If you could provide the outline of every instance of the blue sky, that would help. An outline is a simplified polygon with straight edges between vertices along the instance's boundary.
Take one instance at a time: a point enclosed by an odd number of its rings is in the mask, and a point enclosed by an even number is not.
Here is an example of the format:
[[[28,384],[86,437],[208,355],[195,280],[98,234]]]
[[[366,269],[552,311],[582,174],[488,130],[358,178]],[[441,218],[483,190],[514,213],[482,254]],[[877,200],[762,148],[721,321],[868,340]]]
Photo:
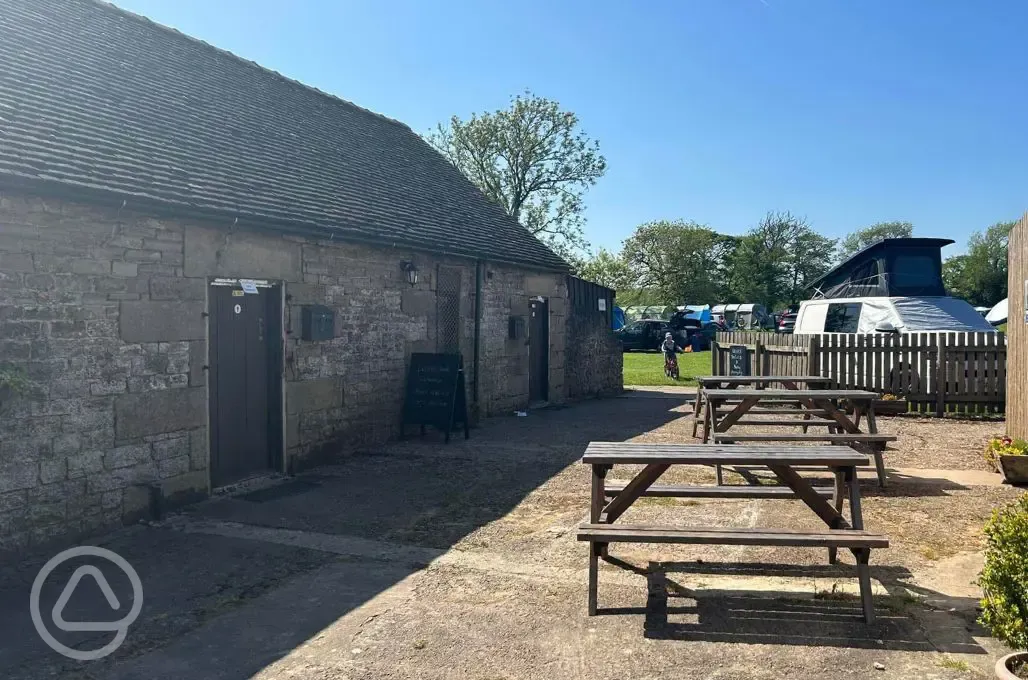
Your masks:
[[[662,218],[695,220],[727,233],[742,233],[770,209],[803,214],[816,229],[835,237],[872,222],[895,219],[913,222],[918,235],[956,238],[944,255],[956,254],[970,232],[1001,220],[1016,219],[1028,206],[1028,1],[1008,0],[685,0],[635,2],[567,0],[330,1],[322,0],[115,0],[117,4],[423,131],[450,117],[504,107],[512,94],[529,89],[575,111],[608,160],[609,172],[587,195],[587,238],[596,246],[615,248],[641,223]]]

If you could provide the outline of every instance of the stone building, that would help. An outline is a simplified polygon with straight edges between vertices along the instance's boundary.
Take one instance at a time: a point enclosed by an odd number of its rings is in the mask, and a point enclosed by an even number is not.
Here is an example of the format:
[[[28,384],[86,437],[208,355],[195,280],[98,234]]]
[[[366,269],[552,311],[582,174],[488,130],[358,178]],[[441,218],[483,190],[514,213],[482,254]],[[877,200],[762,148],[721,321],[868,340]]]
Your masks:
[[[569,394],[565,356],[569,316],[567,264],[494,205],[407,126],[315,90],[138,16],[94,0],[0,0],[0,328],[0,365],[26,376],[29,387],[0,403],[0,551],[95,531],[145,514],[156,493],[166,507],[204,497],[215,487],[267,471],[290,472],[398,435],[406,362],[413,351],[462,353],[470,406],[476,416],[510,413],[535,401],[562,402]],[[575,371],[596,376],[573,380],[575,397],[620,390],[620,353],[588,309],[579,327],[593,350],[575,360]]]

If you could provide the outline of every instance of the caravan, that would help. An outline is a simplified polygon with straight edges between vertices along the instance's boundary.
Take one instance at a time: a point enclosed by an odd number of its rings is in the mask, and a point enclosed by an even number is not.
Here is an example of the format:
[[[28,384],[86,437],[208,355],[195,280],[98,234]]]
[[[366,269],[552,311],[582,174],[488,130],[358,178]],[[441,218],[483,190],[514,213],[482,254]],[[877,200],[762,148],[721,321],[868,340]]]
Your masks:
[[[770,329],[774,327],[773,321],[762,304],[743,303],[741,304],[721,304],[713,306],[711,313],[714,322],[720,322],[730,329],[747,330],[753,330]]]

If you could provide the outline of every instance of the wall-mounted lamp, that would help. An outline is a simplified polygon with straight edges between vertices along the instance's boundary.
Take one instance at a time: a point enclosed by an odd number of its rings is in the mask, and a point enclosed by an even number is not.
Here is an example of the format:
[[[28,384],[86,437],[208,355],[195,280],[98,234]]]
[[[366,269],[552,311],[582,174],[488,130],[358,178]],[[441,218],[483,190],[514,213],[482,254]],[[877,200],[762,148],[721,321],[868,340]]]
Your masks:
[[[407,261],[403,261],[401,264],[401,268],[405,273],[407,281],[412,287],[417,284],[419,271],[417,267],[413,262]]]

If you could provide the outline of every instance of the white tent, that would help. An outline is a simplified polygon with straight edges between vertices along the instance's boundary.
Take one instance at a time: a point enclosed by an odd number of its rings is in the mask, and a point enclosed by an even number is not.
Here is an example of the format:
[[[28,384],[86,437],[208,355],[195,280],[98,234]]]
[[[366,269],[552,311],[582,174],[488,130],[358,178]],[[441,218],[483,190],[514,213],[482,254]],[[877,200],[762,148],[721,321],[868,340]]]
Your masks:
[[[1008,317],[1008,299],[1003,299],[992,308],[985,317],[988,322],[994,326],[1006,322]]]

